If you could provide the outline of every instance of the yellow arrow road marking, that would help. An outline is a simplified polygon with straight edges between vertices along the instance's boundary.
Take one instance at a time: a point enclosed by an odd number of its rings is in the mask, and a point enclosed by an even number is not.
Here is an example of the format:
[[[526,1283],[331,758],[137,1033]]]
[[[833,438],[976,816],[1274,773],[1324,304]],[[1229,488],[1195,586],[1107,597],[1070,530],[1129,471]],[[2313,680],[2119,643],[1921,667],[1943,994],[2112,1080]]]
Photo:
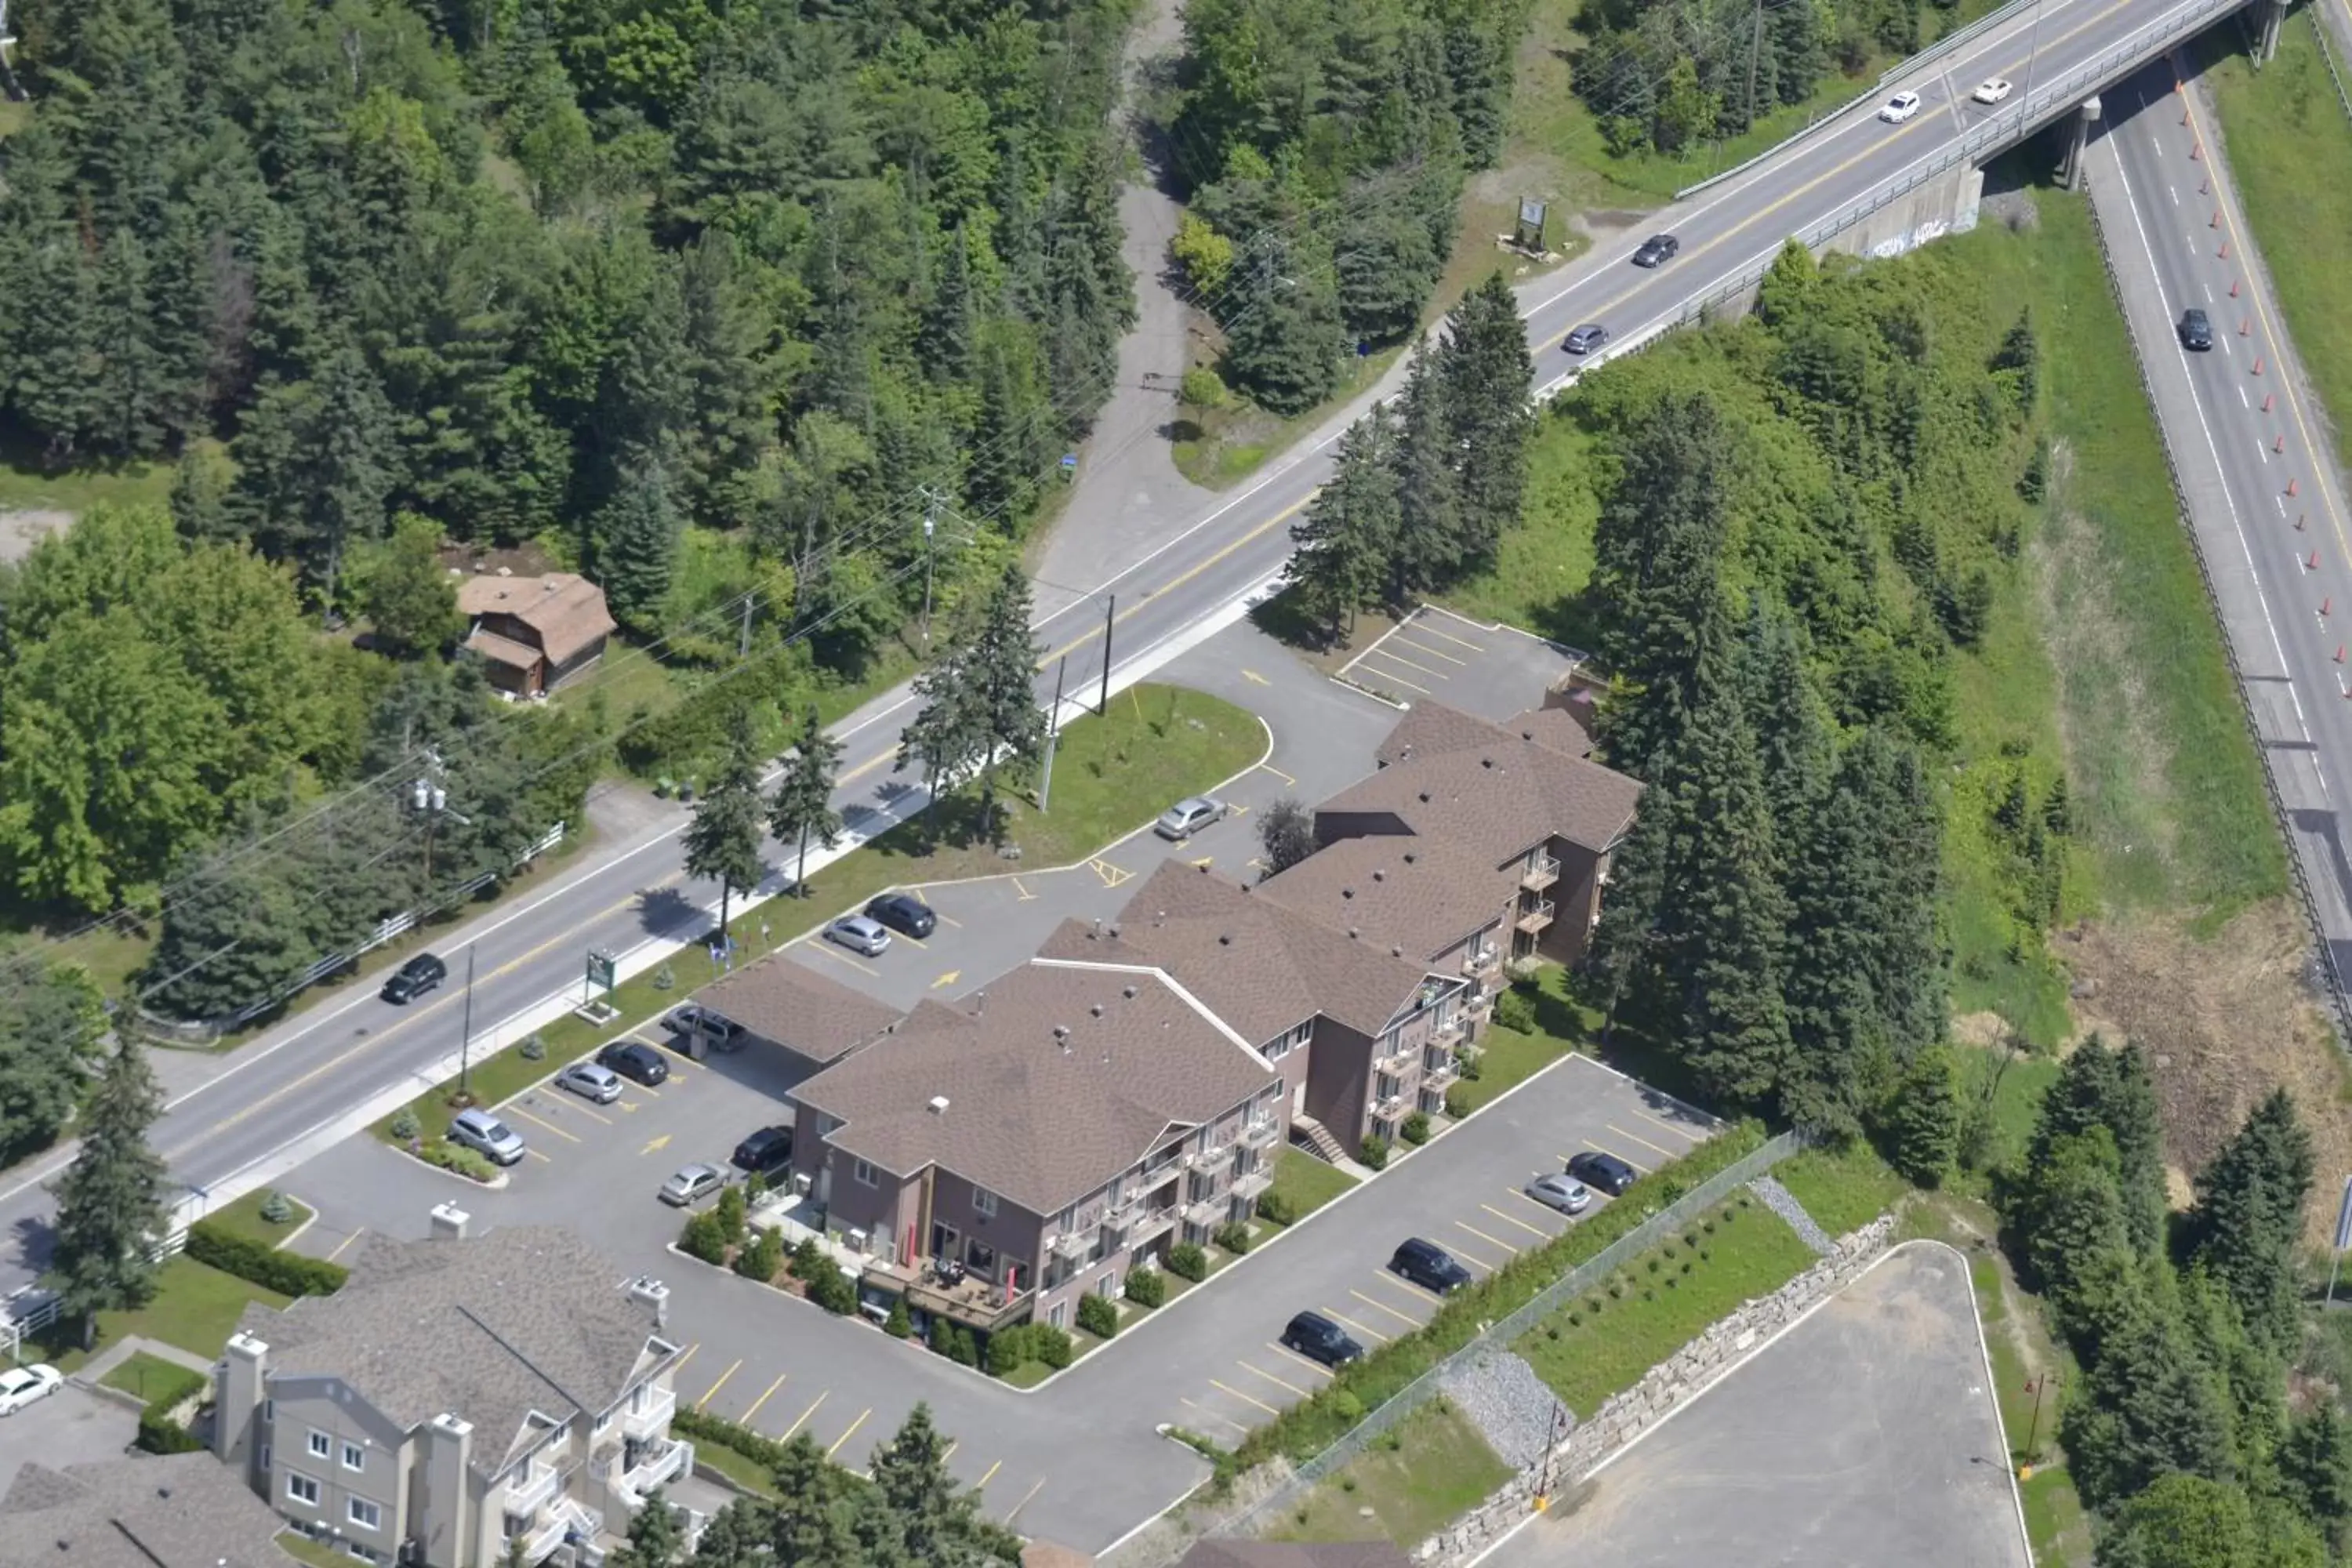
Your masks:
[[[1264,686],[1272,684],[1269,679],[1255,671],[1244,668],[1241,670],[1241,674],[1248,680],[1253,683]]]
[[[672,1135],[665,1132],[649,1141],[641,1151],[641,1154],[650,1154],[665,1148],[671,1142]]]
[[[931,989],[939,989],[955,983],[960,977],[960,970],[950,970],[943,973],[932,983]]]

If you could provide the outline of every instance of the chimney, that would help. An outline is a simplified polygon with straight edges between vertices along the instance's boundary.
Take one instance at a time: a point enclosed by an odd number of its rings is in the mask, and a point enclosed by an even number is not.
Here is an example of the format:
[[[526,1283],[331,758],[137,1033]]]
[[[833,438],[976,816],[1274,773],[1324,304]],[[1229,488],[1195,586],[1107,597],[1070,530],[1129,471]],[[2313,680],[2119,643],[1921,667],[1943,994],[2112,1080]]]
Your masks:
[[[471,1425],[455,1414],[445,1413],[433,1417],[424,1428],[422,1476],[412,1502],[413,1534],[424,1543],[425,1563],[456,1562],[457,1546],[480,1533],[479,1521],[467,1519],[468,1477]]]
[[[950,1102],[948,1097],[942,1095],[932,1097],[928,1102],[928,1109],[933,1115],[944,1115],[949,1109]]]
[[[268,1494],[274,1484],[268,1475],[256,1476],[252,1468],[259,1451],[254,1432],[257,1413],[265,1399],[268,1368],[267,1342],[239,1331],[229,1336],[215,1373],[215,1411],[211,1451],[223,1462],[236,1464],[248,1481]]]
[[[470,1215],[453,1202],[445,1202],[436,1205],[430,1212],[431,1237],[436,1239],[463,1240],[469,1235]]]

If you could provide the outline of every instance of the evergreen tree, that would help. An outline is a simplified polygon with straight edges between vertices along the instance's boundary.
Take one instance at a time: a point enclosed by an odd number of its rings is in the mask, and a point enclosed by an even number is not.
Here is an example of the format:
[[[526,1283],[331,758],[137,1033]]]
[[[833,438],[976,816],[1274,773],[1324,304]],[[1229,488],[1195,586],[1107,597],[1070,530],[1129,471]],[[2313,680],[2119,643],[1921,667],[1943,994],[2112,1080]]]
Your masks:
[[[2322,1568],[2327,1553],[2309,1527],[2284,1513],[2273,1500],[2252,1499],[2243,1487],[2200,1475],[2174,1473],[2162,1476],[2116,1510],[2110,1529],[2098,1540],[2097,1568]]]
[[[2023,310],[2006,334],[1990,366],[1997,382],[2003,385],[2020,412],[2029,413],[2035,407],[2038,395],[2039,348],[2030,308]]]
[[[692,817],[683,837],[685,868],[690,876],[717,880],[721,888],[720,937],[727,938],[731,892],[755,889],[763,875],[760,760],[749,707],[739,703],[730,713],[726,753],[719,772],[694,805]]]
[[[1352,230],[1335,260],[1339,310],[1349,331],[1370,343],[1383,345],[1399,342],[1412,334],[1419,323],[1423,302],[1443,263],[1423,218],[1410,210],[1375,210]]]
[[[984,832],[993,835],[996,773],[1003,763],[1026,764],[1045,741],[1045,717],[1034,695],[1034,668],[1038,651],[1028,629],[1030,603],[1027,580],[1016,563],[1009,563],[974,622],[914,683],[924,706],[903,734],[897,767],[919,760],[934,782],[977,765],[982,780],[981,819]]]
[[[2096,1510],[2114,1507],[2166,1474],[2179,1472],[2225,1480],[2233,1466],[2227,1418],[2209,1375],[2158,1304],[2148,1302],[2100,1346],[2098,1357],[2084,1373],[2061,1423],[2061,1438],[2084,1500]]]
[[[2352,1523],[2352,1426],[2332,1401],[2320,1400],[2310,1414],[2292,1423],[2278,1450],[2278,1468],[2287,1493],[2303,1514],[2315,1523],[2331,1542],[2341,1543],[2347,1523]]]
[[[0,975],[0,1157],[16,1160],[50,1145],[74,1113],[108,1026],[101,993],[88,973],[78,966],[16,960]]]
[[[1326,399],[1336,384],[1341,335],[1339,303],[1328,267],[1318,264],[1320,241],[1281,240],[1269,231],[1252,241],[1252,254],[1236,261],[1237,305],[1229,319],[1224,366],[1226,379],[1271,411],[1286,416],[1302,413]]]
[[[1939,1044],[1917,1052],[1897,1083],[1885,1117],[1889,1162],[1907,1179],[1922,1187],[1936,1188],[1955,1166],[1959,1150],[1960,1111],[1958,1082],[1950,1053]]]
[[[397,482],[397,453],[390,406],[375,376],[358,350],[348,345],[334,352],[323,371],[314,418],[308,428],[308,553],[322,602],[331,610],[337,604],[344,553],[352,545],[375,540],[385,531],[387,500]]]
[[[1536,417],[1528,394],[1534,373],[1524,325],[1505,276],[1497,269],[1467,294],[1451,316],[1439,363],[1450,427],[1460,468],[1460,513],[1463,557],[1470,563],[1491,563],[1503,535],[1517,526],[1523,509]]]
[[[615,496],[598,515],[594,530],[596,571],[614,618],[632,631],[649,636],[659,630],[659,611],[670,590],[683,524],[674,504],[668,474],[659,462],[648,462],[625,473]]]
[[[792,755],[787,759],[769,805],[768,828],[780,843],[796,846],[798,860],[794,877],[795,891],[806,898],[805,865],[808,844],[813,836],[828,850],[836,845],[843,820],[831,805],[843,745],[825,732],[815,707],[809,707]]]
[[[961,225],[950,238],[946,259],[940,271],[938,284],[926,313],[926,338],[929,351],[925,357],[926,370],[936,379],[961,384],[969,378],[976,348],[977,315],[971,268],[970,242]]]
[[[1317,849],[1313,812],[1293,796],[1284,795],[1266,807],[1261,816],[1258,826],[1261,846],[1266,862],[1265,875],[1272,878],[1307,858]]]
[[[684,1538],[664,1489],[656,1488],[646,1497],[643,1506],[629,1517],[625,1544],[614,1552],[611,1560],[617,1568],[678,1568],[684,1554]]]
[[[1440,588],[1453,582],[1464,564],[1460,482],[1443,387],[1434,366],[1434,358],[1424,344],[1416,349],[1398,405],[1396,438],[1391,449],[1391,465],[1394,471],[1398,521],[1391,564],[1391,590],[1393,602],[1404,604],[1412,591]]]
[[[2053,1140],[2029,1168],[2020,1186],[2014,1215],[2023,1243],[2023,1260],[2036,1286],[2053,1305],[2061,1327],[2090,1353],[2096,1348],[2092,1331],[2105,1322],[2111,1304],[2103,1293],[2118,1277],[2108,1260],[2131,1255],[2132,1239],[2119,1178],[2119,1162],[2113,1137],[2104,1125]]]
[[[2159,1111],[2145,1058],[2135,1043],[2115,1049],[2095,1035],[2064,1058],[2058,1079],[2044,1095],[2028,1155],[2029,1169],[2042,1166],[2058,1139],[2096,1128],[2106,1129],[2117,1157],[2118,1182],[2132,1245],[2146,1258],[2161,1255],[2168,1211]]]
[[[90,392],[95,439],[119,458],[148,457],[158,449],[163,436],[162,415],[167,397],[165,368],[156,349],[147,252],[134,231],[123,227],[110,236],[100,249],[95,283],[97,383]]]
[[[1384,405],[1377,403],[1341,436],[1332,477],[1318,493],[1291,533],[1298,548],[1288,573],[1300,614],[1333,642],[1352,632],[1358,610],[1376,602],[1388,580],[1387,563],[1395,552],[1400,515],[1394,464],[1395,425]]]
[[[222,465],[194,446],[184,449],[175,466],[173,481],[167,501],[176,529],[183,537],[194,541],[223,541],[235,537],[236,528],[226,503],[230,483]]]
[[[1664,896],[1668,856],[1681,832],[1672,790],[1654,784],[1643,791],[1627,835],[1612,855],[1608,897],[1603,900],[1585,966],[1593,978],[1604,1018],[1604,1039],[1612,1029],[1620,1006],[1642,995],[1641,984],[1654,975],[1661,939],[1660,907]]]
[[[50,1265],[64,1310],[80,1318],[84,1350],[94,1347],[99,1311],[137,1310],[153,1300],[161,1264],[152,1250],[166,1231],[164,1161],[147,1143],[148,1133],[163,1110],[163,1095],[142,1046],[120,1039],[88,1100],[79,1131],[80,1150],[56,1185],[57,1215]]]
[[[2301,1237],[2303,1210],[2315,1170],[2312,1144],[2285,1089],[2265,1097],[2196,1180],[2198,1201],[2191,1216],[2195,1257],[2221,1280],[2243,1314],[2249,1332],[2277,1353],[2291,1353],[2301,1339],[2294,1251]]]
[[[392,538],[368,571],[360,603],[376,642],[393,650],[411,654],[441,650],[465,632],[465,618],[458,613],[454,584],[439,559],[440,530],[431,520],[406,512],[396,521]]]

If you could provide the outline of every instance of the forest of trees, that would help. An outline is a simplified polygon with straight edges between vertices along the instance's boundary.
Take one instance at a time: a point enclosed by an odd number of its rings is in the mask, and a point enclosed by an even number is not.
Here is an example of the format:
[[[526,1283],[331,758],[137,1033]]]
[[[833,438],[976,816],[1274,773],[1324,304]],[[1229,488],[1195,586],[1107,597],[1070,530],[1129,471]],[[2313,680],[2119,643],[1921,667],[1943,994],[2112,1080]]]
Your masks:
[[[1266,408],[1295,415],[1322,401],[1335,388],[1345,355],[1410,337],[1454,244],[1465,174],[1492,163],[1502,143],[1516,50],[1528,10],[1523,0],[1188,0],[1182,77],[1170,132],[1176,174],[1189,194],[1175,255],[1196,298],[1225,328],[1224,376]]]

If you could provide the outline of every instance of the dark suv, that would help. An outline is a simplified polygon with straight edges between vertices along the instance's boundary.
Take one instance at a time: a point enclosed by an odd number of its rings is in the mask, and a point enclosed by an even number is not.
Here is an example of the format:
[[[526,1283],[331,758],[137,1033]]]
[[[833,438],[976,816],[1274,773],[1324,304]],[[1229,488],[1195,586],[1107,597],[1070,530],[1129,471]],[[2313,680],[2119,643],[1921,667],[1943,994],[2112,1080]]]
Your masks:
[[[891,893],[877,897],[866,905],[864,911],[868,918],[919,941],[931,935],[937,925],[936,912],[917,898],[906,893]]]
[[[1588,1151],[1570,1157],[1566,1163],[1566,1173],[1612,1196],[1619,1195],[1636,1179],[1638,1174],[1629,1163],[1616,1156],[1605,1152]]]
[[[408,960],[386,980],[380,994],[383,1000],[397,1005],[404,1005],[437,986],[447,978],[446,964],[434,953],[416,954]]]
[[[2186,349],[2200,352],[2210,351],[2213,342],[2212,329],[2207,312],[2200,309],[2192,308],[2184,310],[2177,328],[2180,342]]]
[[[607,1046],[597,1056],[598,1064],[649,1088],[667,1081],[670,1069],[665,1058],[651,1046],[636,1041],[619,1041]]]
[[[1334,1369],[1364,1356],[1363,1347],[1332,1321],[1316,1312],[1300,1312],[1290,1321],[1280,1338],[1283,1345],[1311,1360]]]
[[[1390,1270],[1409,1281],[1442,1296],[1473,1283],[1473,1276],[1462,1264],[1438,1245],[1416,1237],[1400,1245],[1388,1264]]]

